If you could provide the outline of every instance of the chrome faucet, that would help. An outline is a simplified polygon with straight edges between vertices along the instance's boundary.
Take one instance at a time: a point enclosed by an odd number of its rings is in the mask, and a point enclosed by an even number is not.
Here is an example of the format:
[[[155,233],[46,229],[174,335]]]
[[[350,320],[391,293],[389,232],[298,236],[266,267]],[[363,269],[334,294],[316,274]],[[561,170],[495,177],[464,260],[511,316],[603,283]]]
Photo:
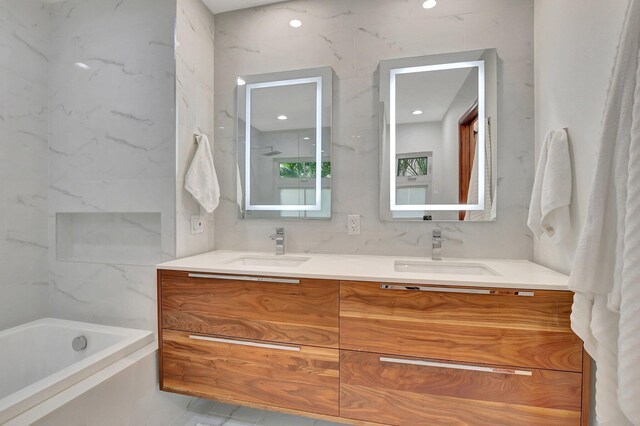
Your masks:
[[[285,253],[285,232],[283,227],[278,227],[276,228],[275,229],[275,233],[270,235],[269,238],[270,238],[275,241],[276,245],[276,255],[284,255]]]
[[[441,228],[436,228],[433,230],[432,241],[432,260],[442,260],[442,243],[446,240],[442,236]]]

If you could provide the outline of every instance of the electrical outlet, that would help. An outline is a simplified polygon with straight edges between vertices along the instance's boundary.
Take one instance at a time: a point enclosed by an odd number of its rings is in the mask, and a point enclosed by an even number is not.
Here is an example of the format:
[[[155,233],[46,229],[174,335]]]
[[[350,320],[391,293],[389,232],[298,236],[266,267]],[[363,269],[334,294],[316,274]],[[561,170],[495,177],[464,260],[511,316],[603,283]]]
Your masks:
[[[193,235],[197,234],[201,234],[203,231],[204,226],[202,218],[200,215],[192,215],[191,218],[191,234]]]
[[[361,221],[361,216],[359,215],[348,215],[348,234],[351,235],[359,235],[360,233]]]

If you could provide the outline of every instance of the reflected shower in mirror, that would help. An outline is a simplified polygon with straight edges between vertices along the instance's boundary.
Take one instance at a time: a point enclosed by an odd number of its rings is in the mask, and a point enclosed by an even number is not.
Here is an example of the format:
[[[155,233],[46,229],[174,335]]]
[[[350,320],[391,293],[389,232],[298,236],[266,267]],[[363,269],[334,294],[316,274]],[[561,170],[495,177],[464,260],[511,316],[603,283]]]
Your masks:
[[[381,216],[383,220],[425,220],[486,221],[495,219],[495,132],[492,125],[495,121],[497,109],[497,90],[496,57],[494,49],[480,51],[383,61],[380,65],[381,101],[385,111],[381,118]]]
[[[238,203],[243,217],[247,219],[327,219],[331,218],[331,112],[332,70],[328,67],[314,69],[238,77]]]

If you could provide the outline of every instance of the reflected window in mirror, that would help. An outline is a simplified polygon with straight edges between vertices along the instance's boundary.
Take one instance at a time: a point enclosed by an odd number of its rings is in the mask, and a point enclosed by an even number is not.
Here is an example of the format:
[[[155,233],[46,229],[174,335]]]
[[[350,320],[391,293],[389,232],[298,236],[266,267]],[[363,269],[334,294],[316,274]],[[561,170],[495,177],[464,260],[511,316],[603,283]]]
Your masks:
[[[280,181],[278,183],[278,189],[281,205],[291,205],[295,204],[304,205],[309,205],[315,202],[315,197],[316,191],[314,187],[316,176],[317,165],[312,158],[300,158],[294,159],[290,158],[279,160]],[[323,161],[320,171],[322,180],[321,201],[321,210],[309,210],[300,212],[294,211],[281,211],[280,216],[284,218],[325,218],[330,217],[331,201],[330,179],[331,179],[331,161]]]
[[[431,203],[432,178],[430,170],[433,152],[412,153],[401,153],[396,155],[397,160],[396,193],[396,199],[399,204],[409,205],[420,204],[427,204]],[[422,220],[427,211],[422,210],[415,211],[392,211],[393,217],[397,219],[417,219]]]

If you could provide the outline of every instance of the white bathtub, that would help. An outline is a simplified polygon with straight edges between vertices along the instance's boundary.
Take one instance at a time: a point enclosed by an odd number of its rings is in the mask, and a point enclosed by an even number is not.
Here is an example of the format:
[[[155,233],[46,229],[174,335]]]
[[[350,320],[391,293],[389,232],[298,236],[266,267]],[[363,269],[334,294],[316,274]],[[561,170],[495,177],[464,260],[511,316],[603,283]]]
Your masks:
[[[154,341],[153,332],[54,319],[42,319],[9,329],[0,332],[0,425],[115,362]],[[72,340],[79,336],[85,336],[87,343],[86,349],[77,351],[72,348]]]

